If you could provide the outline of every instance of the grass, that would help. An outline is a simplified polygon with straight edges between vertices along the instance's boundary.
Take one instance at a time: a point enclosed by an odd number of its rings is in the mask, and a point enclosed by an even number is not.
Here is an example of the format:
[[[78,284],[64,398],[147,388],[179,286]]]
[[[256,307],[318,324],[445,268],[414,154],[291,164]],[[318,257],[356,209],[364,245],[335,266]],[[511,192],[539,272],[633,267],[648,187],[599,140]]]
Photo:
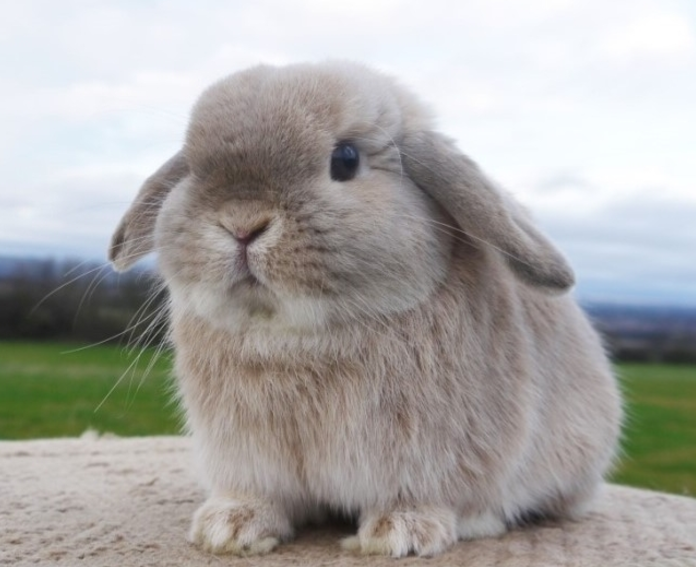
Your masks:
[[[90,429],[126,436],[176,433],[180,431],[177,407],[171,403],[170,384],[170,362],[167,354],[153,361],[153,351],[145,352],[135,364],[135,355],[129,357],[124,349],[111,346],[97,346],[79,350],[75,346],[54,344],[0,343],[0,439],[25,439],[43,437],[77,436]],[[146,370],[152,362],[152,367],[146,375]]]
[[[47,344],[0,343],[0,439],[22,439],[79,435],[89,428],[124,436],[136,435],[174,434],[180,431],[180,421],[170,393],[170,361],[167,355],[155,361],[146,377],[144,372],[152,360],[153,352],[146,352],[132,369],[128,369],[133,360],[124,349],[111,346],[101,346],[78,350],[65,345]],[[619,483],[682,494],[696,495],[696,366],[640,365],[621,365],[618,369],[627,402],[628,415],[624,437],[624,456],[611,480]]]
[[[613,478],[615,482],[681,494],[696,496],[696,366],[680,365],[670,365],[630,364],[618,368],[626,400],[627,418],[624,430],[624,456]]]

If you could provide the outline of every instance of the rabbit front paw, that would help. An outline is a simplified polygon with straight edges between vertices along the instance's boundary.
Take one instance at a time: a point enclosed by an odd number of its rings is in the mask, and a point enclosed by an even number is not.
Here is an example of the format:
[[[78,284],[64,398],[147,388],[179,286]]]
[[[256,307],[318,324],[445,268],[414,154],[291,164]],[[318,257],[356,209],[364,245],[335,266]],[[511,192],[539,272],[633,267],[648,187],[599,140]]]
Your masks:
[[[457,542],[457,518],[454,512],[445,508],[429,507],[407,509],[399,509],[387,512],[367,514],[361,521],[360,527],[357,535],[343,540],[342,545],[344,549],[372,555],[388,555],[394,557],[402,557],[412,553],[421,556],[432,556],[440,553]]]
[[[264,554],[270,552],[283,540],[289,539],[292,535],[292,526],[281,510],[266,501],[251,499],[242,500],[222,497],[210,497],[195,513],[189,535],[190,541],[209,553],[220,554],[230,553],[243,556]]]

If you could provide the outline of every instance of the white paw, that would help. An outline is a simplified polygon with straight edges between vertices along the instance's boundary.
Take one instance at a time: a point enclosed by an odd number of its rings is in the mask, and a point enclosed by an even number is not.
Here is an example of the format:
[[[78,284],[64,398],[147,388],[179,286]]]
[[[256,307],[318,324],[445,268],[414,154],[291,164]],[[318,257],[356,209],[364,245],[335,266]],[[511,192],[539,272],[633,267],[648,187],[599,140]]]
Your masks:
[[[238,500],[229,498],[211,497],[195,512],[189,536],[189,540],[206,551],[217,554],[231,553],[237,555],[256,555],[271,552],[281,541],[292,537],[292,528],[287,518],[277,508],[266,502],[252,499]]]
[[[344,549],[365,554],[375,554],[402,557],[412,553],[421,556],[432,556],[442,552],[457,542],[457,520],[454,512],[442,508],[424,507],[415,509],[397,510],[385,513],[368,515],[362,521],[357,535],[343,540],[342,545]]]

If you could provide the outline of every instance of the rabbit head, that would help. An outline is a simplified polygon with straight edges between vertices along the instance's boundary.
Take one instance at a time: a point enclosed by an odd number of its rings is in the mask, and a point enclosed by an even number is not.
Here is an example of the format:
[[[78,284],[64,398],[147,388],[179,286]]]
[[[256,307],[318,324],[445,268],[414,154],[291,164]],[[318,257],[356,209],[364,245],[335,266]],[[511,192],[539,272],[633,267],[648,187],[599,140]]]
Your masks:
[[[527,283],[549,289],[566,289],[572,282],[572,275],[564,260],[509,199],[489,182],[475,164],[432,130],[428,112],[406,91],[389,78],[356,64],[326,64],[275,68],[262,66],[229,76],[206,90],[193,109],[183,149],[147,180],[113,236],[109,257],[121,271],[152,249],[158,250],[160,267],[169,286],[174,304],[193,308],[199,315],[228,328],[254,321],[294,326],[316,326],[326,322],[405,311],[424,300],[447,275],[453,245],[463,241],[503,256],[514,273]]]

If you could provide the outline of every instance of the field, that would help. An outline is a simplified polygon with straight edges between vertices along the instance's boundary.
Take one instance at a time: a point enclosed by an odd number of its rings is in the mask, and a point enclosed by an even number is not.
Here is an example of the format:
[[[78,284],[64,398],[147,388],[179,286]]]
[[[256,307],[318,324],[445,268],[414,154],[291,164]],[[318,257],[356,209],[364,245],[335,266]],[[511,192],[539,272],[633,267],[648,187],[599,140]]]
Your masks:
[[[177,409],[171,402],[170,358],[165,354],[153,362],[153,352],[146,352],[136,363],[124,348],[105,346],[91,347],[80,350],[76,346],[53,344],[0,343],[0,439],[24,439],[44,437],[78,436],[89,429],[125,436],[176,433],[180,430]]]
[[[89,429],[123,435],[175,434],[181,429],[176,405],[171,402],[169,370],[171,363],[167,354],[153,361],[153,352],[145,352],[137,362],[119,347],[101,346],[78,350],[74,347],[52,344],[0,343],[0,439],[25,439],[43,437],[77,436]],[[618,370],[627,402],[628,415],[624,437],[624,456],[613,477],[614,482],[683,494],[696,495],[696,366],[620,365]]]
[[[624,429],[624,456],[613,478],[614,482],[696,496],[696,366],[676,366],[641,364],[641,365],[621,365],[618,370],[626,402],[627,417]]]

